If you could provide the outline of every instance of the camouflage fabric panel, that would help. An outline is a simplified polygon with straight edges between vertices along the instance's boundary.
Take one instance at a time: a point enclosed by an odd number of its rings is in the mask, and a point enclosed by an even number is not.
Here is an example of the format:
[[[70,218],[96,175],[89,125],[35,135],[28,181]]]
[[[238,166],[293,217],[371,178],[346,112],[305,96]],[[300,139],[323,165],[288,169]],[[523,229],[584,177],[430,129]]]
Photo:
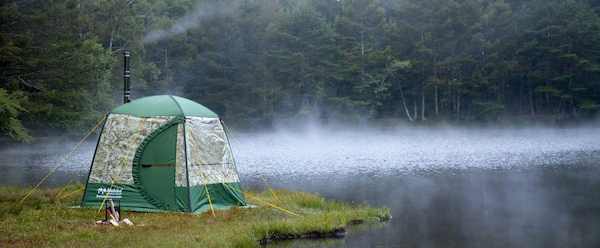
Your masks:
[[[119,173],[114,183],[121,184],[133,184],[132,171],[131,165],[136,150],[145,137],[151,132],[174,117],[166,116],[145,118],[144,123],[140,126],[144,118],[135,116],[116,114],[111,114],[108,117],[102,133],[102,137],[98,144],[89,180],[90,183],[111,183],[116,174]],[[123,162],[123,167],[120,168]]]
[[[227,182],[239,182],[239,178],[236,169],[232,153],[226,136],[222,126],[218,118],[204,118],[192,117],[187,119],[187,130],[188,134],[187,143],[190,186]]]

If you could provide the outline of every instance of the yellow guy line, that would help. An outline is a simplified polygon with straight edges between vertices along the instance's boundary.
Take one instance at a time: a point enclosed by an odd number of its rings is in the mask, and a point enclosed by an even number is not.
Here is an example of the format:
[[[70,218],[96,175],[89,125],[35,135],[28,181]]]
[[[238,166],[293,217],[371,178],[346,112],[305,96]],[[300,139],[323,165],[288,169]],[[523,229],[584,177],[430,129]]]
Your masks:
[[[206,192],[207,197],[209,201],[209,203],[213,217],[217,218],[216,217],[212,203],[212,201],[207,187],[206,180],[204,174],[201,169],[200,166],[201,165],[198,153],[197,154],[197,149],[199,149],[199,148],[194,142],[195,137],[194,137],[192,132],[187,123],[187,119],[185,120],[186,128],[190,135],[190,140],[192,144],[195,148],[193,149],[196,159],[197,164],[198,162],[198,169],[200,173],[202,179],[202,183],[204,184]]]
[[[19,205],[23,202],[48,178],[59,166],[63,164],[66,160],[83,142],[106,118],[106,116],[105,115],[99,123],[89,132],[88,133],[75,147],[64,157],[40,182],[17,204]]]
[[[84,187],[81,188],[75,191],[65,195],[57,199],[63,199],[69,196],[84,190],[86,188]]]
[[[79,169],[66,185],[62,188],[60,192],[56,195],[55,200],[58,199],[62,199],[65,197],[60,197],[62,193],[66,190],[67,186],[70,185],[79,174],[85,166],[86,164],[82,164],[82,165]],[[87,164],[91,164],[91,162],[87,163]]]
[[[131,142],[127,151],[123,159],[119,168],[119,169],[114,176],[111,184],[105,196],[97,213],[98,214],[101,212],[102,208],[105,203],[108,196],[109,195],[118,175],[119,175],[120,171],[124,165],[127,158],[131,150],[131,149],[137,138],[137,135],[141,129],[143,125],[147,118],[143,118],[135,134],[134,133],[134,138],[132,142]]]
[[[234,141],[238,144],[247,159],[254,168],[259,175],[259,176],[268,188],[273,196],[275,197],[280,206],[284,206],[280,200],[273,190],[267,182],[266,180],[255,165],[253,161],[249,158],[248,154],[245,150],[243,146],[241,144],[235,137],[223,120],[220,121],[227,130],[232,137]]]
[[[231,186],[226,184],[227,183],[222,183],[223,185],[228,187],[234,190],[252,198],[269,206],[282,211],[298,217],[300,217],[302,216],[293,212],[282,208],[267,202],[263,200],[248,193],[242,191]]]

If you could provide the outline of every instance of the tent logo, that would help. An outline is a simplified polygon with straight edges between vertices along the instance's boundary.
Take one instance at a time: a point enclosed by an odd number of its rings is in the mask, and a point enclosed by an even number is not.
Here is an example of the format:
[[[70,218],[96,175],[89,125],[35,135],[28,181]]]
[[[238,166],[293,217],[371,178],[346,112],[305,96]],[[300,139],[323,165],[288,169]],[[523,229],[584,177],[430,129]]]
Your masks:
[[[98,188],[96,198],[118,198],[122,198],[122,194],[123,188],[112,188],[109,192],[109,188]],[[108,192],[108,196],[107,194]]]

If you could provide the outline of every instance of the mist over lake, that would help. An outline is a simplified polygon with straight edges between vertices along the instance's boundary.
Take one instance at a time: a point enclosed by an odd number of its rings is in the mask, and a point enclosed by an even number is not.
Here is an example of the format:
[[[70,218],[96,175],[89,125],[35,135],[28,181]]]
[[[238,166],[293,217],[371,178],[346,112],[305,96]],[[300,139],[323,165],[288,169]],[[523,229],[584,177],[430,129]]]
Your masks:
[[[600,166],[600,132],[596,127],[578,128],[533,128],[509,129],[430,128],[386,130],[360,129],[335,129],[310,126],[301,130],[282,130],[270,132],[234,132],[235,138],[230,139],[242,185],[246,188],[259,189],[265,188],[255,168],[259,170],[273,188],[299,190],[317,193],[327,198],[351,203],[391,207],[393,219],[388,222],[350,227],[347,236],[341,239],[283,242],[268,245],[274,247],[441,247],[597,247],[600,243],[596,230],[600,229]],[[0,183],[4,185],[35,185],[77,144],[60,142],[43,145],[5,147],[0,150],[0,169],[5,175]],[[77,181],[85,183],[95,142],[86,142],[49,177],[44,186],[62,186],[83,166]]]
[[[419,173],[432,173],[440,170],[453,171],[472,168],[481,169],[533,169],[551,165],[570,164],[591,165],[590,156],[595,156],[600,149],[599,132],[595,128],[579,129],[517,129],[513,130],[491,129],[442,129],[429,130],[421,129],[410,129],[394,131],[345,130],[338,131],[334,130],[308,129],[301,132],[256,133],[240,134],[240,142],[250,154],[252,159],[260,161],[261,170],[270,175],[295,177],[328,174],[361,175],[368,174],[373,176],[400,175]],[[237,143],[230,140],[234,150],[240,149],[236,156],[239,167],[243,166],[243,148],[236,147]],[[243,176],[245,171],[239,171]]]

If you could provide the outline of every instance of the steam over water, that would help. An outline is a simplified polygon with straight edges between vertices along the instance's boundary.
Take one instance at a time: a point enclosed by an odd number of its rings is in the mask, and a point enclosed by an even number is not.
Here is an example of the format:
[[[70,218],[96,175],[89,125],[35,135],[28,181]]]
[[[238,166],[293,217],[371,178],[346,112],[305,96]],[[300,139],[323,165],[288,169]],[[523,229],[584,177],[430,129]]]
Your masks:
[[[466,130],[458,131],[454,130],[416,131],[412,130],[398,131],[373,131],[369,132],[353,131],[312,131],[297,133],[280,133],[276,135],[254,134],[244,134],[240,143],[248,152],[251,159],[259,161],[260,170],[274,177],[287,177],[296,178],[327,174],[359,175],[382,176],[411,174],[417,172],[454,171],[472,168],[485,169],[532,169],[548,166],[570,164],[590,166],[595,164],[600,148],[600,132],[594,129],[578,130],[550,130],[518,130],[512,131],[498,130],[474,131]],[[236,152],[238,167],[244,164],[244,153]],[[230,141],[235,150],[239,149],[234,141]],[[252,171],[240,170],[240,174],[252,173]]]
[[[55,166],[56,169],[41,186],[64,186],[78,172],[77,176],[74,181],[85,183],[95,148],[96,142],[89,141],[83,143],[67,157],[71,150],[77,146],[77,142],[52,142],[40,144],[26,145],[18,145],[0,148],[0,170],[3,174],[0,178],[0,185],[19,185],[36,186]]]
[[[230,139],[243,187],[261,189],[265,187],[254,169],[253,163],[273,187],[314,192],[327,198],[358,204],[391,207],[393,217],[392,221],[350,227],[344,239],[283,242],[269,245],[275,247],[557,247],[600,247],[600,132],[597,128],[563,129],[474,130],[468,129],[450,129],[381,131],[308,129],[296,132],[248,133],[233,133],[237,139]],[[54,144],[26,151],[22,147],[0,148],[1,185],[36,185],[75,144]],[[63,185],[83,164],[85,168],[78,180],[84,182],[95,144],[91,142],[85,144],[48,179],[46,185]]]
[[[391,207],[393,218],[389,223],[376,223],[367,228],[359,227],[350,228],[348,236],[341,240],[296,241],[274,244],[273,247],[542,247],[600,247],[600,133],[596,128],[582,129],[458,130],[343,131],[327,130],[309,130],[305,132],[280,132],[276,134],[239,134],[239,144],[231,140],[235,151],[239,172],[247,187],[265,188],[245,157],[249,156],[273,187],[316,192],[327,198],[356,203]]]

